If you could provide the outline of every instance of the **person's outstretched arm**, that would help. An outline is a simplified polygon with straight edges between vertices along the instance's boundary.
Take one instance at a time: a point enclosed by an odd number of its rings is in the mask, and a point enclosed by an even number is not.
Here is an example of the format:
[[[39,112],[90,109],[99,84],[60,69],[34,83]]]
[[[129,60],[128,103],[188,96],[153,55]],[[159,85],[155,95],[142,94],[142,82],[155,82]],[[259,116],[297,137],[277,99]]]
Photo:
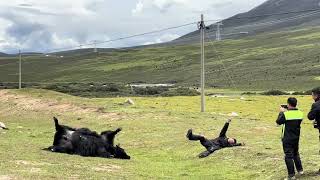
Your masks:
[[[237,143],[232,146],[245,146],[245,143]]]
[[[231,119],[228,119],[221,131],[219,137],[225,137],[230,123],[231,121]]]

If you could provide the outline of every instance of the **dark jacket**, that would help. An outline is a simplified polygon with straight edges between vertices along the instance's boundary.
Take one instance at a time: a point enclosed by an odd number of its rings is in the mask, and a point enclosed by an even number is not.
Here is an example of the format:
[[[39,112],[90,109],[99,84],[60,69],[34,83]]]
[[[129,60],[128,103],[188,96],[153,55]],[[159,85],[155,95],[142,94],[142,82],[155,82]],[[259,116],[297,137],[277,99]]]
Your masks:
[[[228,139],[226,135],[229,125],[229,123],[225,123],[225,124],[220,133],[219,137],[218,137],[214,139],[210,140],[213,144],[221,148],[230,147],[239,146],[243,145],[241,143],[231,144],[228,142]]]
[[[286,119],[284,112],[280,112],[278,118],[276,122],[279,125],[284,125],[282,131],[282,139],[283,143],[290,143],[290,144],[294,143],[298,143],[300,138],[300,134],[301,124],[303,117],[299,118],[295,120],[290,120]],[[291,111],[298,111],[298,109],[291,109],[293,110],[288,110]]]
[[[312,106],[311,110],[308,115],[308,119],[311,120],[316,120],[319,126],[320,124],[320,99],[318,99]]]

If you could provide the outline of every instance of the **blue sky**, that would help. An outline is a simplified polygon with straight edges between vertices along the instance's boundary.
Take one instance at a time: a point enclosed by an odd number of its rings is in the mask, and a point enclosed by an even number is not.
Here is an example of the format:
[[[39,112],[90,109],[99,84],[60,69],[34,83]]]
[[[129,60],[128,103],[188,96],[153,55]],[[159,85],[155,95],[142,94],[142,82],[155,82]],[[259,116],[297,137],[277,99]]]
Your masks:
[[[93,42],[94,40],[101,41],[105,41],[116,38],[165,28],[192,22],[198,21],[201,13],[204,13],[206,19],[220,19],[229,17],[238,13],[245,12],[264,2],[266,0],[127,0],[123,1],[119,0],[46,0],[0,0],[0,52],[16,53],[19,48],[25,51],[50,51],[57,48],[65,48]],[[118,47],[139,45],[169,41],[196,29],[195,25],[183,28],[146,36],[101,45],[98,47]]]

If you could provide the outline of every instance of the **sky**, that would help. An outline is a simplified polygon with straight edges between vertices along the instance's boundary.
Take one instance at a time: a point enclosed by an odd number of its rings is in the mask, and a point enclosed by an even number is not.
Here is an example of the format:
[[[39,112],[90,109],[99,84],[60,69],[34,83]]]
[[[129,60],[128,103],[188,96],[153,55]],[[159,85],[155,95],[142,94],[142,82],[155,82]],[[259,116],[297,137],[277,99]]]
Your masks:
[[[11,53],[15,53],[20,49],[24,52],[51,52],[57,49],[66,49],[84,44],[89,44],[95,41],[99,42],[166,28],[199,21],[200,14],[204,14],[206,20],[224,19],[239,13],[248,11],[267,0],[124,0],[16,0],[0,0],[0,52]],[[111,48],[141,45],[164,42],[172,40],[197,29],[196,25],[191,25],[186,27],[139,37],[132,38],[110,43],[101,44],[97,47],[107,47]],[[91,48],[91,46],[82,46],[85,48]]]

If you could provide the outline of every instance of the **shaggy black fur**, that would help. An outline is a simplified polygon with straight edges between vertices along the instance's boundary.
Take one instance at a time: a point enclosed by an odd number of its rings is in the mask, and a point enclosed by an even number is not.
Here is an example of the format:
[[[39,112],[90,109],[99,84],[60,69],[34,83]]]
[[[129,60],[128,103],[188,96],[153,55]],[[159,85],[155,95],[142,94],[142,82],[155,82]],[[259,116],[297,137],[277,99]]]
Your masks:
[[[104,131],[100,135],[94,131],[89,130],[91,129],[85,128],[77,129],[62,125],[60,125],[57,118],[54,118],[55,125],[56,131],[54,138],[53,146],[51,146],[44,150],[49,150],[49,151],[62,153],[75,154],[83,156],[100,157],[109,158],[130,159],[130,156],[126,154],[126,152],[119,146],[114,146],[114,139],[117,133],[118,133],[122,130],[119,128],[114,131]]]

